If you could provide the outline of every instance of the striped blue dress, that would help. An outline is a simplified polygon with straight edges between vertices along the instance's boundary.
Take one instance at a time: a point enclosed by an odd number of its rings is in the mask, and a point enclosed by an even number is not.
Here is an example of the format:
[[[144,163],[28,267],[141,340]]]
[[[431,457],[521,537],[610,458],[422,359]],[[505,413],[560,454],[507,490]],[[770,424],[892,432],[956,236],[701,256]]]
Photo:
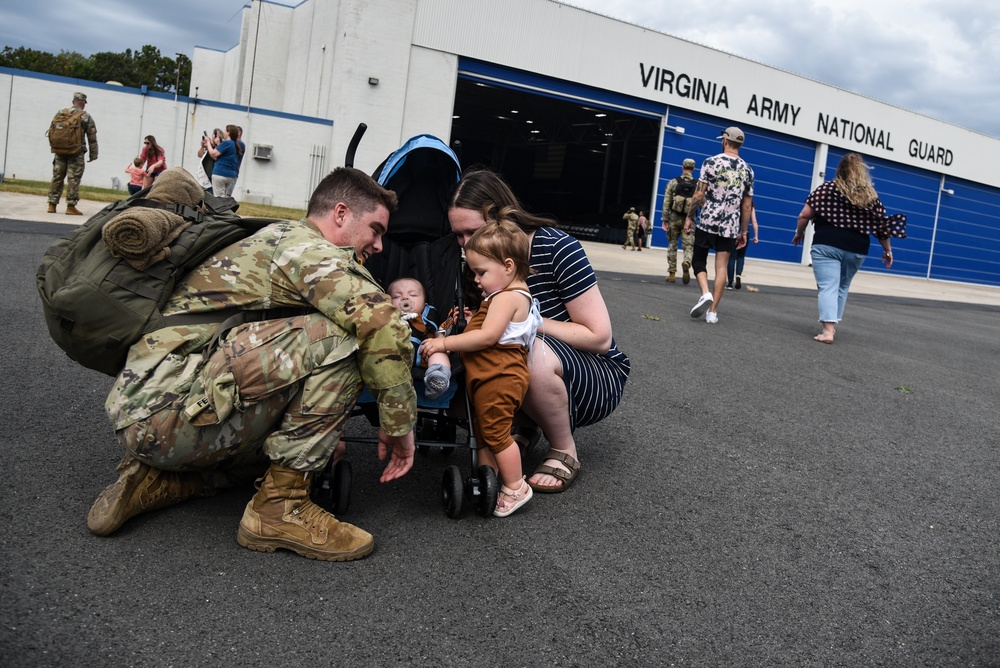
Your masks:
[[[601,355],[578,350],[564,342],[540,331],[539,336],[560,359],[569,398],[571,429],[596,423],[609,415],[619,404],[630,369],[630,361],[613,340],[609,351]],[[535,230],[531,248],[530,265],[534,272],[527,280],[532,296],[539,300],[541,316],[562,321],[572,320],[564,304],[581,295],[596,284],[596,277],[583,248],[576,239],[557,229],[544,227]]]

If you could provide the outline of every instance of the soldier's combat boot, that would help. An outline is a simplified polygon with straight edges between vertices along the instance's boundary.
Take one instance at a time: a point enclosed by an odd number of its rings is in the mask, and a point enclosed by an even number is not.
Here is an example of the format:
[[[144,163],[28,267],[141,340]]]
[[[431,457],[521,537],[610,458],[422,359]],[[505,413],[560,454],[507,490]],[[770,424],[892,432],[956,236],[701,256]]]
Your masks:
[[[65,210],[66,215],[83,215],[82,212],[77,209],[75,205],[67,205],[66,212]]]
[[[143,513],[171,506],[188,499],[214,495],[217,485],[207,484],[206,474],[199,472],[175,472],[159,470],[139,461],[130,455],[126,455],[117,467],[119,479],[102,491],[94,503],[88,515],[87,521],[90,531],[96,535],[103,536],[109,535],[117,530],[130,518]]]
[[[240,545],[252,550],[271,553],[278,549],[287,549],[307,558],[331,561],[350,561],[366,556],[374,549],[373,535],[350,524],[338,521],[335,516],[313,503],[309,498],[311,473],[297,471],[272,463],[266,474],[258,482],[258,491],[247,505],[237,533],[237,540]]]
[[[676,279],[675,278],[675,274],[674,272],[670,272],[666,278],[666,282],[674,283]]]
[[[56,213],[56,204],[49,203],[48,206],[47,212],[50,213]]]

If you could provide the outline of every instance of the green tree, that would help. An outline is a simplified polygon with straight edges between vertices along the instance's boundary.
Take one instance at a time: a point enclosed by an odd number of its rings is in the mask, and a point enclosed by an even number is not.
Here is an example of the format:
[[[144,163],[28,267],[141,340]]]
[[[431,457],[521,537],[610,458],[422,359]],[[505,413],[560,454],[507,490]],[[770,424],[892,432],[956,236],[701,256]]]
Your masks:
[[[144,85],[151,91],[176,93],[180,95],[189,95],[192,61],[182,53],[175,59],[161,55],[157,46],[145,45],[137,52],[127,48],[123,53],[99,52],[87,57],[75,52],[62,51],[57,55],[23,47],[5,46],[0,52],[0,66],[61,76],[101,82],[116,81],[126,86],[138,88]]]

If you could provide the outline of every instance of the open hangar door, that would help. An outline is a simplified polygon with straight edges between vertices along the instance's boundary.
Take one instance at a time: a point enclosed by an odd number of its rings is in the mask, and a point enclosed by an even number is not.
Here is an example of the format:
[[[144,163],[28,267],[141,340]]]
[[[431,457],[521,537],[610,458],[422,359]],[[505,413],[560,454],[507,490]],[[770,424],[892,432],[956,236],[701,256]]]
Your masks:
[[[582,238],[616,241],[624,237],[622,216],[629,207],[646,210],[653,198],[663,106],[629,98],[614,99],[610,93],[464,59],[457,84],[451,139],[463,166],[483,165],[501,173],[528,210],[553,217],[568,231]]]

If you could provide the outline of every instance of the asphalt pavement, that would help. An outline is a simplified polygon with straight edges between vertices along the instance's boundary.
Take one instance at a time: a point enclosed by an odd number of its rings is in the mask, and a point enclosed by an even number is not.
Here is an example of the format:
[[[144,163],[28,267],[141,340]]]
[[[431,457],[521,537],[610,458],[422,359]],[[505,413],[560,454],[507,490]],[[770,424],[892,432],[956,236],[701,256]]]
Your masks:
[[[85,514],[122,457],[102,408],[112,379],[74,364],[50,341],[41,316],[33,275],[41,257],[65,225],[16,219],[0,197],[0,255],[7,280],[0,308],[2,390],[0,448],[6,478],[0,493],[0,664],[14,666],[669,666],[999,666],[1000,655],[1000,464],[997,456],[1000,305],[966,299],[914,299],[887,288],[884,294],[852,293],[834,346],[815,343],[815,287],[764,283],[764,262],[747,271],[748,290],[726,292],[717,326],[687,317],[697,288],[663,282],[662,251],[637,253],[588,245],[620,346],[633,361],[622,405],[604,422],[577,431],[583,470],[565,494],[539,495],[511,518],[445,517],[440,500],[441,474],[449,463],[468,465],[467,453],[421,455],[410,475],[381,486],[374,451],[353,445],[354,487],[351,510],[342,517],[374,533],[377,549],[362,561],[338,564],[243,550],[234,539],[251,487],[237,489],[136,518],[110,538],[95,538],[86,529]],[[528,459],[533,467],[545,452],[542,444]]]

